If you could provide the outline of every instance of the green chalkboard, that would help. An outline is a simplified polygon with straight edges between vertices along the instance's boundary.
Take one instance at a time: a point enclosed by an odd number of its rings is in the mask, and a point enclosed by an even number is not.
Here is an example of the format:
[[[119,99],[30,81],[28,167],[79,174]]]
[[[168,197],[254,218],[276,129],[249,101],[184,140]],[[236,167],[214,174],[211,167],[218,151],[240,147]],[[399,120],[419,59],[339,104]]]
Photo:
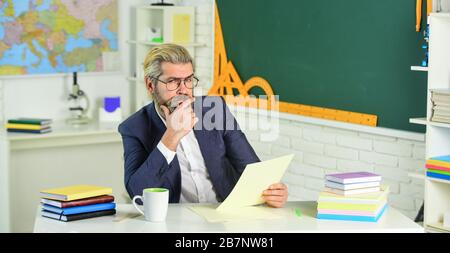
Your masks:
[[[411,0],[242,0],[216,0],[219,11],[228,58],[235,66],[243,82],[254,76],[261,76],[270,82],[275,94],[279,95],[282,101],[378,115],[378,126],[424,133],[425,127],[409,123],[409,118],[426,116],[426,72],[417,72],[409,70],[412,65],[419,65],[424,58],[423,41],[423,33],[415,33],[415,1]]]

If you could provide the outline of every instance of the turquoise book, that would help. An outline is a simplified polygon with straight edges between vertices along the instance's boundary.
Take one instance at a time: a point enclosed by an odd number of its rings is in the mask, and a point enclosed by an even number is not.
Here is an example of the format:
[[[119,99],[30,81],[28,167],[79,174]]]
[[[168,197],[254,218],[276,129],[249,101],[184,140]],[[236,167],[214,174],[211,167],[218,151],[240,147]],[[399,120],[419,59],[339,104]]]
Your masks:
[[[60,208],[53,206],[45,204],[42,205],[43,210],[58,214],[67,215],[77,214],[84,213],[100,211],[107,210],[115,209],[116,206],[115,203],[102,203],[100,204],[96,204],[84,206],[71,207],[67,208]]]
[[[450,162],[450,155],[445,155],[447,156],[443,156],[431,157],[430,160],[436,160],[441,161]]]
[[[352,221],[371,222],[377,222],[384,213],[386,210],[388,205],[386,203],[383,208],[377,216],[367,216],[351,215],[331,214],[318,213],[317,216],[318,219],[341,220],[348,221]]]
[[[52,131],[52,129],[51,128],[47,128],[39,130],[35,130],[19,129],[13,129],[9,128],[8,130],[7,128],[7,132],[16,133],[26,133],[39,134],[48,133]]]
[[[47,125],[52,123],[52,119],[44,118],[29,118],[21,117],[23,118],[10,119],[9,118],[8,123],[17,124],[25,124],[42,125]]]

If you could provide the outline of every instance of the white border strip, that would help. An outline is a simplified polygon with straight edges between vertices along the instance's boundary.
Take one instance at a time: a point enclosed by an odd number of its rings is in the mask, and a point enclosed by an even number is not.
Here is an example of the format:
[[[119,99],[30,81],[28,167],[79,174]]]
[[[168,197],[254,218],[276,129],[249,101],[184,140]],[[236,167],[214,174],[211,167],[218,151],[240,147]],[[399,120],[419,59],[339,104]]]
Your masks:
[[[425,142],[425,134],[401,130],[399,130],[381,127],[373,127],[364,125],[348,123],[344,122],[310,117],[287,113],[279,112],[279,118],[281,119],[290,120],[302,123],[314,124],[317,125],[343,129],[366,133],[392,137],[416,141]],[[265,110],[240,106],[234,106],[229,104],[229,110],[241,113],[250,113],[254,115],[260,114],[263,115],[267,115],[267,111]]]

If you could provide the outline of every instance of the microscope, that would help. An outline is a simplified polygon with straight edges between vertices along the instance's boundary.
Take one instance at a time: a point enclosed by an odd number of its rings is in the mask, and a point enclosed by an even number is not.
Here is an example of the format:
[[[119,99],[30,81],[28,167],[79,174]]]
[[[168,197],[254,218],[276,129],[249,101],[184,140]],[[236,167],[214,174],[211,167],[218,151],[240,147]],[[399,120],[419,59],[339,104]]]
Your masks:
[[[67,123],[74,125],[78,125],[85,124],[89,123],[90,119],[86,115],[89,109],[90,103],[88,98],[84,91],[81,90],[78,84],[77,79],[77,72],[73,72],[73,78],[72,93],[70,94],[68,99],[70,103],[69,109],[72,115],[68,120],[67,118]]]

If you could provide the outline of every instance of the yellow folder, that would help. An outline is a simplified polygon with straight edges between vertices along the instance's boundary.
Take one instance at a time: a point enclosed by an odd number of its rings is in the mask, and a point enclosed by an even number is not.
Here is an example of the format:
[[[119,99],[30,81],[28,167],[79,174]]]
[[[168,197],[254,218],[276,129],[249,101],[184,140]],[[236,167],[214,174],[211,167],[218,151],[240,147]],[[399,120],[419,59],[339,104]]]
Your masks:
[[[6,128],[10,129],[11,128],[17,129],[34,130],[40,130],[48,127],[49,126],[45,126],[30,124],[21,124],[7,123],[6,126]]]
[[[42,198],[52,199],[64,201],[68,201],[103,195],[112,194],[112,188],[99,186],[89,185],[75,185],[66,187],[59,188],[45,189],[40,192]]]

